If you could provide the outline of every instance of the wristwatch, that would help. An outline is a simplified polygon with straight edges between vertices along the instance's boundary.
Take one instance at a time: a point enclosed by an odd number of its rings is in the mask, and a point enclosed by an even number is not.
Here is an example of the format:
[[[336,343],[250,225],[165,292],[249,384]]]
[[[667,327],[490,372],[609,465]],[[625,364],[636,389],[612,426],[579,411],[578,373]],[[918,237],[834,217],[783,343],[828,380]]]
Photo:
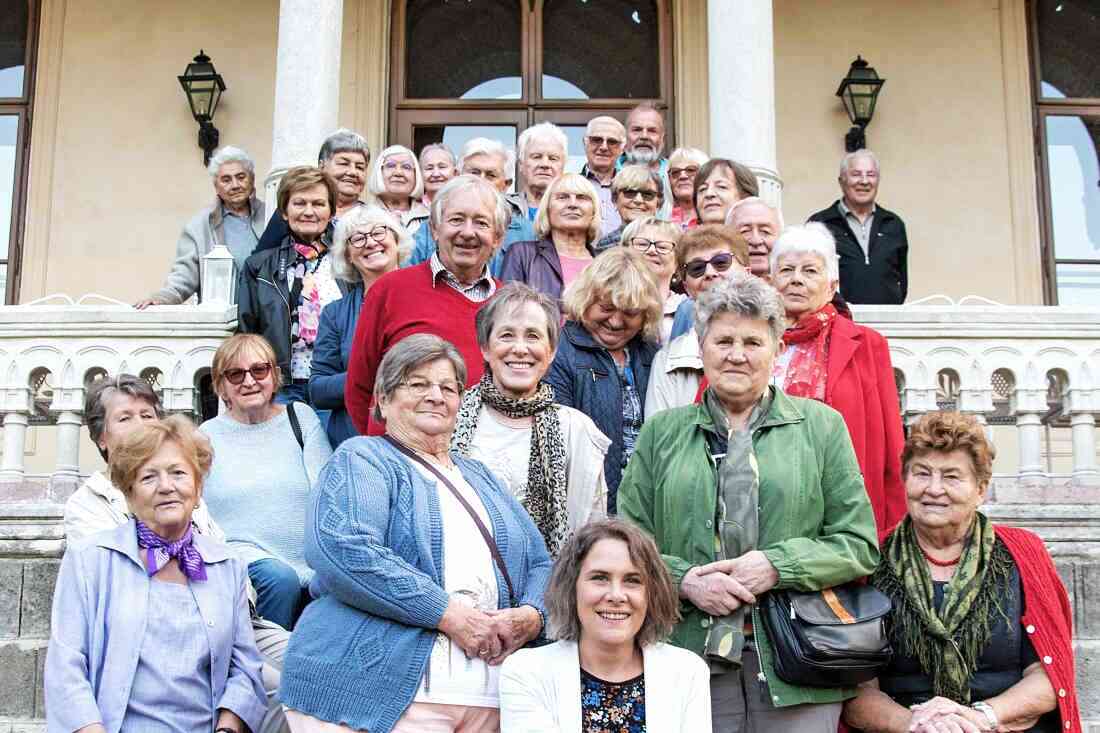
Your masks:
[[[983,714],[989,724],[991,731],[999,731],[999,721],[995,712],[991,706],[988,703],[979,701],[971,704],[972,708]]]

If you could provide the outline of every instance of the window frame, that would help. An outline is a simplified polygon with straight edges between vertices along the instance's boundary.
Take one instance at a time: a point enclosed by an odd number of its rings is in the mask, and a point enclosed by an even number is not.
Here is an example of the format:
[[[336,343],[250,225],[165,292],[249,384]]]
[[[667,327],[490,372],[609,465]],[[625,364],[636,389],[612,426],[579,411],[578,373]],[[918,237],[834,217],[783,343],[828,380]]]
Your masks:
[[[1049,164],[1047,153],[1047,118],[1061,116],[1082,116],[1100,118],[1100,97],[1081,97],[1052,98],[1042,96],[1042,61],[1040,52],[1038,0],[1027,0],[1033,120],[1033,137],[1035,146],[1040,232],[1040,248],[1043,271],[1043,292],[1046,305],[1058,305],[1057,266],[1075,264],[1100,265],[1100,257],[1093,259],[1057,258],[1055,250],[1053,212]]]
[[[661,96],[653,99],[605,98],[582,100],[542,99],[542,13],[545,0],[515,0],[521,9],[521,60],[522,97],[514,100],[468,100],[449,98],[406,98],[406,44],[407,1],[395,0],[390,32],[390,100],[388,122],[388,138],[409,146],[412,142],[412,126],[432,114],[451,120],[450,124],[493,124],[486,120],[495,111],[521,112],[526,118],[516,132],[543,120],[575,125],[583,116],[583,121],[605,114],[624,120],[627,112],[642,101],[653,102],[664,114],[666,125],[666,148],[672,150],[675,127],[671,112],[674,80],[673,36],[671,0],[655,0],[659,21],[658,74]]]

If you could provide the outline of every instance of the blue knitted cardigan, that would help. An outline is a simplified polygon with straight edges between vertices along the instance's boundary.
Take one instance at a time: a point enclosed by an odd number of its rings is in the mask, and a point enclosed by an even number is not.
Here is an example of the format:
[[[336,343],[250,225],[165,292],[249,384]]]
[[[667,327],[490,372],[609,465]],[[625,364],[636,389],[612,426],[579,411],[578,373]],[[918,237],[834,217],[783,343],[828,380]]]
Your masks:
[[[449,596],[443,588],[442,520],[436,490],[405,457],[380,437],[355,437],[341,444],[318,478],[307,517],[305,557],[316,573],[313,589],[322,596],[307,606],[293,633],[286,653],[279,699],[284,705],[317,718],[372,733],[388,733],[412,701],[423,676]],[[529,604],[544,613],[543,596],[552,565],[541,535],[526,512],[499,480],[480,462],[452,454],[453,461],[484,503],[495,539],[514,585],[518,605]],[[508,607],[507,586],[497,569],[500,607]],[[484,542],[480,536],[470,536],[470,543]]]

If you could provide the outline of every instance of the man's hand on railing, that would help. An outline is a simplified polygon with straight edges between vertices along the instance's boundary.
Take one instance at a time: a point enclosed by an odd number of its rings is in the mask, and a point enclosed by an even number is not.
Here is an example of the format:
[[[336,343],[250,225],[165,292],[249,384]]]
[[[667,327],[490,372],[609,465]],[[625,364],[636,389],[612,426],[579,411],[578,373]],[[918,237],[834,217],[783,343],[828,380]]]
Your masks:
[[[155,297],[144,299],[133,304],[134,309],[143,310],[153,305],[162,305],[167,304],[162,300]]]

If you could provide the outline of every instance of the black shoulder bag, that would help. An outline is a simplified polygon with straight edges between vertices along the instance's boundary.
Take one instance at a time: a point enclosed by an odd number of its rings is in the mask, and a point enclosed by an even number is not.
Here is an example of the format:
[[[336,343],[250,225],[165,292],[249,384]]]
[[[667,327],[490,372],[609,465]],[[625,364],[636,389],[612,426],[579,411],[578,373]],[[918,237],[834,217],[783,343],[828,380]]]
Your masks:
[[[286,406],[288,417],[292,431],[299,446],[304,452],[304,438],[299,419],[294,408],[298,401],[291,401]]]
[[[497,546],[490,532],[474,509],[453,484],[434,466],[425,460],[408,447],[389,435],[381,436],[400,452],[411,460],[415,461],[432,473],[452,494],[470,515],[483,538],[507,586],[510,608],[516,608],[517,604],[513,585],[505,564]]]

